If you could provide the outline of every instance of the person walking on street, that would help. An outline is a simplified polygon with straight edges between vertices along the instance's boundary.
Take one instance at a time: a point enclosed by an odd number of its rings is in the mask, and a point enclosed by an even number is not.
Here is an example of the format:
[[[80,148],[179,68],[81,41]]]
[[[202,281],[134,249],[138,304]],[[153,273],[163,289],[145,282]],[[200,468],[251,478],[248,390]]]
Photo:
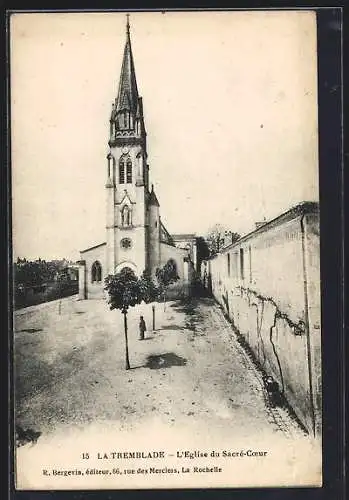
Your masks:
[[[146,330],[146,325],[143,316],[140,316],[139,328],[139,332],[140,336],[139,335],[139,340],[144,340],[144,334]]]

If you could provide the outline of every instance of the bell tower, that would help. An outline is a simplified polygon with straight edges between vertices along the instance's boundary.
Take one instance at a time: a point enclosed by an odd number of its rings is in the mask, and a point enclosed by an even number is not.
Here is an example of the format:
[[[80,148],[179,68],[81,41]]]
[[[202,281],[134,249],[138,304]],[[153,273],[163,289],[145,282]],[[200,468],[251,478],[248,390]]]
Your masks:
[[[149,169],[147,164],[146,135],[143,113],[142,98],[138,95],[138,90],[131,44],[129,18],[127,14],[126,33],[126,41],[124,50],[117,96],[113,103],[110,117],[109,150],[107,157],[107,180],[106,184],[107,216],[106,226],[107,238],[106,258],[107,272],[113,274],[128,265],[133,270],[140,275],[147,266],[147,202],[149,194]]]

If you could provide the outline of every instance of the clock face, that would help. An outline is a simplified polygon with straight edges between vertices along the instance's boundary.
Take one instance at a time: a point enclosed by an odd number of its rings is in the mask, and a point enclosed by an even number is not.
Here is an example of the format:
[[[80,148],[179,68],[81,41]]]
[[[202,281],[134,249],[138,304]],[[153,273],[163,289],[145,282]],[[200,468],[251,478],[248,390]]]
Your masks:
[[[122,153],[125,154],[126,154],[130,151],[129,150],[125,145],[122,149]]]

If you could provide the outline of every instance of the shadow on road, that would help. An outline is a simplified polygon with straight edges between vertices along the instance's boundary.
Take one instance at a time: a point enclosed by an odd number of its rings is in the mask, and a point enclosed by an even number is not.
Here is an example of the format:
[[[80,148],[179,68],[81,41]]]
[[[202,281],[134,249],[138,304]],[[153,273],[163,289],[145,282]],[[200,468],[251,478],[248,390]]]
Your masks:
[[[41,432],[33,430],[34,429],[24,429],[20,426],[16,424],[16,446],[19,447],[24,445],[28,443],[36,444],[37,440],[41,436]]]
[[[171,303],[171,307],[177,312],[182,312],[188,315],[193,315],[198,314],[198,307],[200,304],[213,305],[215,301],[211,298],[202,298],[192,297],[188,297],[183,299],[178,300],[172,304]]]
[[[145,366],[146,368],[155,369],[159,369],[168,368],[174,366],[185,366],[187,362],[186,359],[176,355],[175,353],[165,353],[158,355],[152,355],[148,356],[146,365]]]
[[[209,305],[213,305],[213,300],[210,298],[205,298],[189,297],[178,301],[170,306],[177,312],[184,313],[185,315],[185,329],[191,331],[194,336],[203,336],[206,334],[201,330],[200,325],[204,323],[204,318],[198,306],[203,303]],[[191,337],[189,340],[193,340]]]
[[[173,325],[165,325],[160,328],[160,330],[183,330],[183,327],[181,327],[175,324],[171,324]]]

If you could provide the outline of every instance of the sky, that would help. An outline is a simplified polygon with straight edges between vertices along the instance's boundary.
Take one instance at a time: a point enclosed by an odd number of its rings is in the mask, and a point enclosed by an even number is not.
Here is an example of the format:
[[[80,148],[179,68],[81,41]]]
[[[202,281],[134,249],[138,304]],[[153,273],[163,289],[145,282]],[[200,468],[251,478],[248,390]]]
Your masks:
[[[217,222],[242,235],[251,231],[257,221],[274,218],[299,202],[318,200],[317,74],[315,13],[304,11],[231,11],[227,12],[134,12],[130,14],[131,38],[139,93],[143,98],[151,181],[154,185],[160,204],[162,220],[170,233],[195,233],[203,236]],[[10,38],[11,132],[13,247],[14,257],[79,259],[79,251],[104,241],[106,205],[105,189],[111,104],[116,96],[125,39],[126,15],[119,12],[71,13],[16,13],[11,17]]]

